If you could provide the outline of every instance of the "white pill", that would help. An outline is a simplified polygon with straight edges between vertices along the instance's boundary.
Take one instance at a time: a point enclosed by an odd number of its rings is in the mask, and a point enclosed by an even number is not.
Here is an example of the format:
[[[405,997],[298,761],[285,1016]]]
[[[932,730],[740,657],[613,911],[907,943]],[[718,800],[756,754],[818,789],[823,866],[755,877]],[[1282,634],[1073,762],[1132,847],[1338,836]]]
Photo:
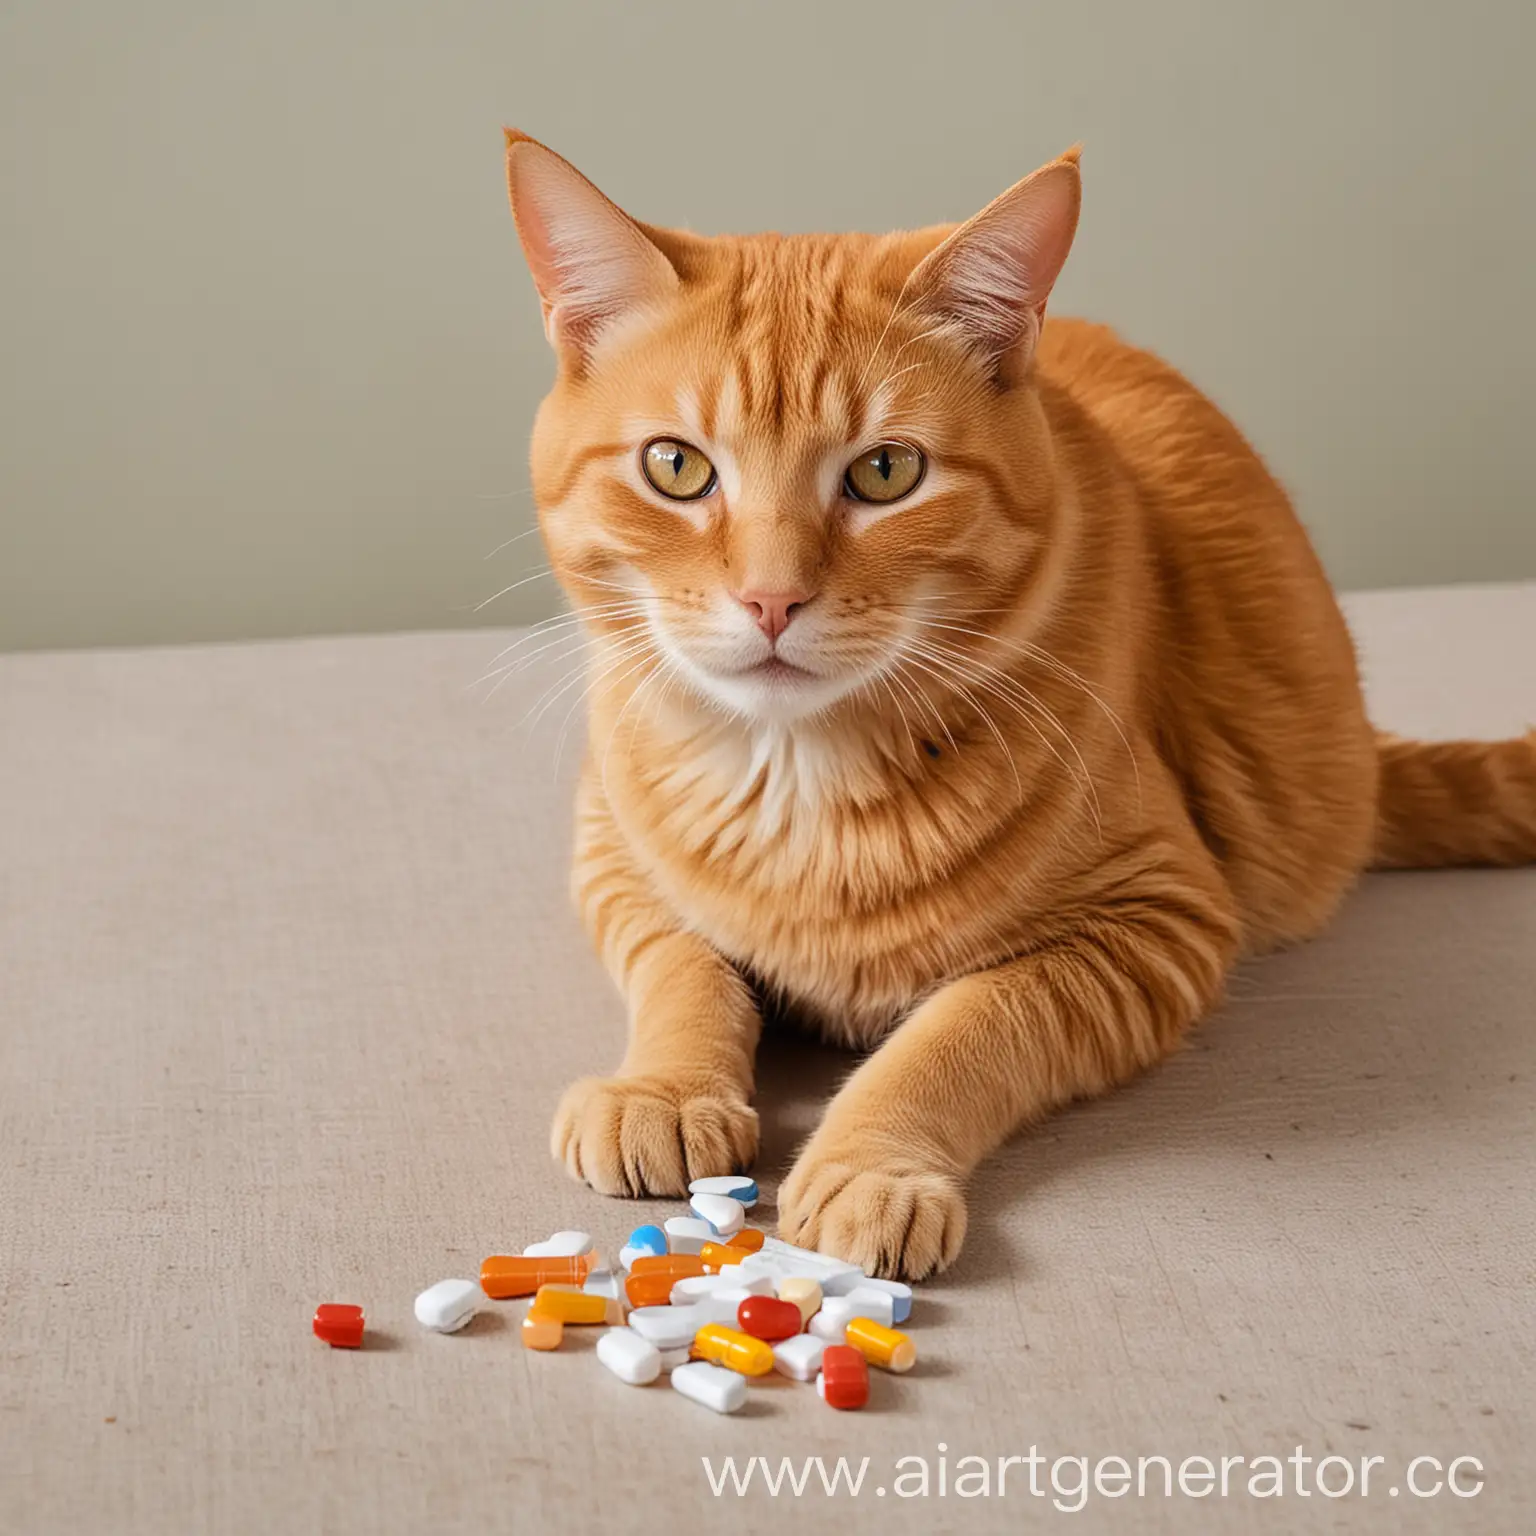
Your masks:
[[[714,1318],[700,1317],[698,1305],[685,1307],[657,1306],[636,1309],[630,1313],[627,1320],[629,1326],[661,1350],[684,1348],[691,1344],[699,1328]]]
[[[758,1201],[758,1190],[755,1180],[743,1175],[708,1176],[692,1181],[689,1186],[689,1195],[708,1194],[723,1195],[736,1200],[748,1209],[752,1208]]]
[[[843,1295],[856,1288],[868,1288],[885,1292],[893,1299],[893,1322],[897,1324],[906,1321],[910,1314],[913,1297],[912,1287],[904,1283],[855,1274],[834,1276],[822,1287],[826,1294]]]
[[[734,1329],[739,1328],[738,1311],[741,1302],[747,1299],[750,1293],[739,1287],[727,1287],[702,1295],[692,1305],[692,1309],[699,1319],[699,1327],[711,1323]]]
[[[414,1303],[415,1317],[425,1327],[443,1333],[453,1333],[465,1327],[475,1315],[485,1298],[484,1292],[476,1282],[459,1279],[444,1279],[419,1294]]]
[[[691,1196],[690,1207],[695,1216],[709,1225],[717,1236],[727,1240],[741,1230],[745,1223],[745,1208],[741,1202],[724,1195],[701,1193]]]
[[[591,1234],[575,1230],[564,1230],[555,1233],[545,1240],[524,1247],[523,1255],[534,1257],[576,1257],[591,1251],[593,1246]]]
[[[661,1355],[653,1343],[630,1328],[610,1328],[598,1340],[596,1351],[599,1360],[625,1383],[643,1386],[653,1381],[662,1373]]]
[[[604,1268],[591,1271],[582,1287],[585,1292],[603,1296],[610,1299],[622,1302],[627,1300],[622,1277],[612,1270]]]
[[[636,1259],[641,1257],[652,1256],[650,1249],[626,1245],[621,1248],[619,1256],[620,1266],[625,1271],[632,1269]]]
[[[756,1275],[747,1273],[741,1264],[722,1266],[715,1277],[728,1284],[738,1286],[749,1294],[756,1295],[775,1295],[776,1285],[771,1277],[764,1275]]]
[[[894,1325],[894,1300],[888,1293],[868,1286],[860,1286],[832,1299],[847,1302],[853,1309],[849,1316],[866,1318],[889,1328]]]
[[[830,1281],[846,1276],[849,1287],[864,1276],[859,1266],[767,1237],[759,1250],[742,1261],[742,1269],[749,1274],[767,1274],[777,1280],[801,1277],[815,1279],[826,1290]]]
[[[746,1401],[746,1380],[737,1372],[702,1361],[695,1361],[677,1367],[671,1374],[672,1386],[686,1396],[722,1414],[736,1412]]]
[[[717,1241],[718,1234],[709,1222],[697,1218],[679,1217],[666,1220],[665,1227],[670,1252],[676,1254],[699,1254],[704,1243]]]
[[[665,1373],[670,1373],[678,1367],[688,1363],[691,1357],[690,1347],[686,1346],[678,1348],[659,1351],[662,1369]]]
[[[779,1373],[801,1382],[809,1382],[819,1373],[827,1341],[812,1335],[803,1333],[776,1343],[773,1347],[775,1368]]]
[[[669,1297],[672,1306],[687,1306],[714,1292],[735,1288],[734,1283],[720,1274],[684,1277],[675,1282]]]
[[[807,1331],[829,1343],[844,1344],[847,1324],[853,1317],[860,1315],[847,1298],[831,1297],[824,1300],[821,1308],[809,1321]]]

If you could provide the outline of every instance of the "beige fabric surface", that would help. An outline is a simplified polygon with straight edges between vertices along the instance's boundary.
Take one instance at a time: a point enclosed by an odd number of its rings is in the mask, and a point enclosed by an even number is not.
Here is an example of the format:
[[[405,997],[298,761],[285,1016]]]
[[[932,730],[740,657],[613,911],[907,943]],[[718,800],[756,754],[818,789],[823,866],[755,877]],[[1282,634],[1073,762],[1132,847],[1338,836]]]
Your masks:
[[[1530,1531],[1536,1522],[1532,1408],[1536,1393],[1536,870],[1371,877],[1322,940],[1244,971],[1226,1008],[1177,1062],[1118,1097],[1071,1111],[1011,1147],[975,1180],[969,1245],[954,1273],[922,1289],[912,1326],[922,1362],[910,1379],[880,1379],[870,1412],[840,1416],[789,1383],[754,1388],[750,1413],[721,1420],[666,1389],[627,1389],[598,1366],[587,1338],[552,1358],[524,1353],[507,1303],[455,1339],[422,1334],[410,1313],[418,1289],[566,1225],[591,1229],[606,1248],[676,1203],[609,1203],[571,1182],[547,1158],[546,1124],[564,1082],[617,1061],[622,1011],[586,948],[564,894],[572,740],[553,764],[565,699],[528,732],[516,723],[561,668],[509,681],[489,702],[467,688],[507,637],[478,633],[0,658],[0,1528],[7,1532],[649,1531],[677,1528],[926,1531],[1067,1528],[1152,1531]],[[1379,721],[1411,733],[1512,732],[1536,712],[1536,585],[1363,596],[1352,601]],[[1199,1455],[1380,1454],[1395,1474],[1415,1455],[1479,1457],[1487,1485],[1477,1498],[1182,1498],[1097,1498],[1068,1518],[1013,1468],[1006,1498],[938,1497],[938,1444],[948,1455]],[[802,1042],[770,1041],[764,1050],[762,1175],[770,1187],[850,1059]],[[709,1495],[700,1455],[872,1457],[862,1495]],[[373,1332],[361,1353],[332,1352],[309,1336],[312,1307],[326,1299],[365,1304]],[[930,1498],[874,1495],[904,1454],[931,1458]]]

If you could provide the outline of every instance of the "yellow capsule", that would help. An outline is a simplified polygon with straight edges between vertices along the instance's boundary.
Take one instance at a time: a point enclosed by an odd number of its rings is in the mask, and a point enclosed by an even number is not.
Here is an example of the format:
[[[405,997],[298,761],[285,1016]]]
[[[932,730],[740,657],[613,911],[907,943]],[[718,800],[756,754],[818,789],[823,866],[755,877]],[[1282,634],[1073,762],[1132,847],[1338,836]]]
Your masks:
[[[803,1326],[807,1325],[812,1317],[822,1306],[823,1295],[819,1283],[813,1279],[793,1276],[780,1282],[777,1292],[779,1299],[794,1303],[801,1312]]]
[[[867,1362],[896,1373],[905,1373],[913,1367],[916,1357],[915,1347],[909,1336],[865,1317],[850,1318],[846,1326],[846,1343],[859,1351]]]
[[[737,1265],[750,1256],[752,1250],[723,1243],[706,1242],[702,1246],[699,1257],[706,1272],[717,1272],[726,1265]]]
[[[524,1347],[535,1350],[546,1351],[558,1349],[563,1339],[564,1325],[559,1319],[530,1309],[523,1319],[521,1326],[521,1336]]]
[[[716,1324],[707,1324],[696,1334],[691,1350],[692,1357],[726,1367],[745,1376],[762,1376],[775,1368],[772,1345],[745,1333]]]
[[[622,1323],[623,1319],[617,1299],[587,1292],[577,1286],[550,1284],[540,1287],[530,1307],[529,1314],[557,1320],[563,1324],[582,1325],[607,1324],[614,1326]]]

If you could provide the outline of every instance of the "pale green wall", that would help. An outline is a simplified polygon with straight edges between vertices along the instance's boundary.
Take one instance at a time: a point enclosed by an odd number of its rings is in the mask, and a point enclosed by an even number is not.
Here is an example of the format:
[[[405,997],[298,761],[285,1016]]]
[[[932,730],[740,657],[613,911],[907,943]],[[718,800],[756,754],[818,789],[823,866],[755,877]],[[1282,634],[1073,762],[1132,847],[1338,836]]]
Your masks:
[[[773,4],[480,0],[239,0],[6,0],[0,7],[0,646],[67,645],[470,623],[473,604],[539,563],[533,538],[480,558],[527,525],[525,433],[551,368],[502,197],[500,127],[505,120],[547,139],[638,215],[702,228],[888,227],[962,216],[1075,138],[1085,140],[1086,214],[1058,306],[1107,319],[1181,364],[1233,412],[1292,488],[1342,584],[1377,585],[1536,575],[1536,93],[1530,86],[1536,11],[1528,0],[1183,0],[970,4],[947,0],[779,0]],[[510,622],[549,611],[549,582],[533,580],[474,621]]]

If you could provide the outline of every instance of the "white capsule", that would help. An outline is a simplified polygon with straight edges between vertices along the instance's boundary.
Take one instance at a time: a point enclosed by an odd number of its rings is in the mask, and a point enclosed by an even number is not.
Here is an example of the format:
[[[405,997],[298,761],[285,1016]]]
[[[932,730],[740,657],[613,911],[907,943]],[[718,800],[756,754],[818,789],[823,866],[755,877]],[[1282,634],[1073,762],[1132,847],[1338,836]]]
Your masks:
[[[802,1333],[776,1343],[773,1347],[775,1368],[779,1373],[801,1382],[810,1382],[819,1373],[827,1341],[813,1335]]]
[[[807,1331],[828,1343],[845,1344],[847,1323],[854,1317],[860,1315],[846,1297],[829,1297],[824,1300],[821,1308],[808,1322]]]
[[[691,1358],[691,1350],[689,1346],[684,1346],[679,1348],[663,1350],[659,1352],[663,1372],[670,1373],[680,1366],[687,1364]]]
[[[729,1280],[722,1274],[687,1276],[675,1282],[669,1297],[672,1306],[685,1306],[693,1304],[705,1296],[722,1290],[736,1288],[733,1281]]]
[[[671,1385],[684,1395],[722,1414],[732,1413],[740,1409],[746,1401],[746,1380],[740,1373],[702,1361],[695,1361],[677,1367],[671,1374]]]
[[[853,1309],[850,1315],[869,1319],[889,1328],[894,1325],[894,1299],[887,1293],[869,1286],[861,1285],[832,1299],[847,1302]]]
[[[589,1233],[573,1230],[564,1230],[555,1233],[545,1240],[524,1247],[523,1255],[531,1257],[575,1257],[584,1255],[594,1247]]]
[[[710,1322],[734,1329],[738,1327],[738,1310],[741,1302],[747,1299],[750,1293],[739,1287],[724,1287],[719,1290],[703,1294],[693,1303],[691,1309],[697,1317],[701,1327]]]
[[[736,1200],[750,1210],[757,1202],[759,1193],[755,1180],[743,1175],[709,1176],[694,1180],[689,1185],[689,1195],[708,1194],[722,1195]]]
[[[670,1254],[699,1254],[705,1242],[716,1242],[719,1236],[707,1221],[690,1217],[669,1218],[664,1224]]]
[[[741,1202],[724,1195],[701,1193],[691,1196],[690,1208],[696,1217],[708,1224],[717,1236],[727,1240],[741,1230],[745,1223],[745,1208]]]
[[[832,1276],[822,1288],[828,1295],[843,1295],[856,1288],[865,1288],[883,1291],[892,1298],[893,1323],[898,1324],[906,1321],[910,1314],[913,1300],[913,1289],[905,1283],[857,1274]]]
[[[661,1356],[654,1344],[632,1329],[620,1327],[607,1330],[598,1340],[596,1351],[599,1361],[624,1382],[634,1385],[644,1385],[653,1381],[661,1374],[662,1366]]]
[[[424,1327],[443,1333],[458,1332],[470,1322],[486,1298],[478,1283],[460,1279],[445,1279],[433,1285],[418,1295],[414,1304],[415,1317]]]
[[[715,1318],[699,1316],[699,1309],[696,1305],[687,1307],[655,1306],[636,1309],[629,1314],[627,1320],[629,1327],[647,1339],[661,1351],[686,1347],[691,1344],[699,1328]]]

